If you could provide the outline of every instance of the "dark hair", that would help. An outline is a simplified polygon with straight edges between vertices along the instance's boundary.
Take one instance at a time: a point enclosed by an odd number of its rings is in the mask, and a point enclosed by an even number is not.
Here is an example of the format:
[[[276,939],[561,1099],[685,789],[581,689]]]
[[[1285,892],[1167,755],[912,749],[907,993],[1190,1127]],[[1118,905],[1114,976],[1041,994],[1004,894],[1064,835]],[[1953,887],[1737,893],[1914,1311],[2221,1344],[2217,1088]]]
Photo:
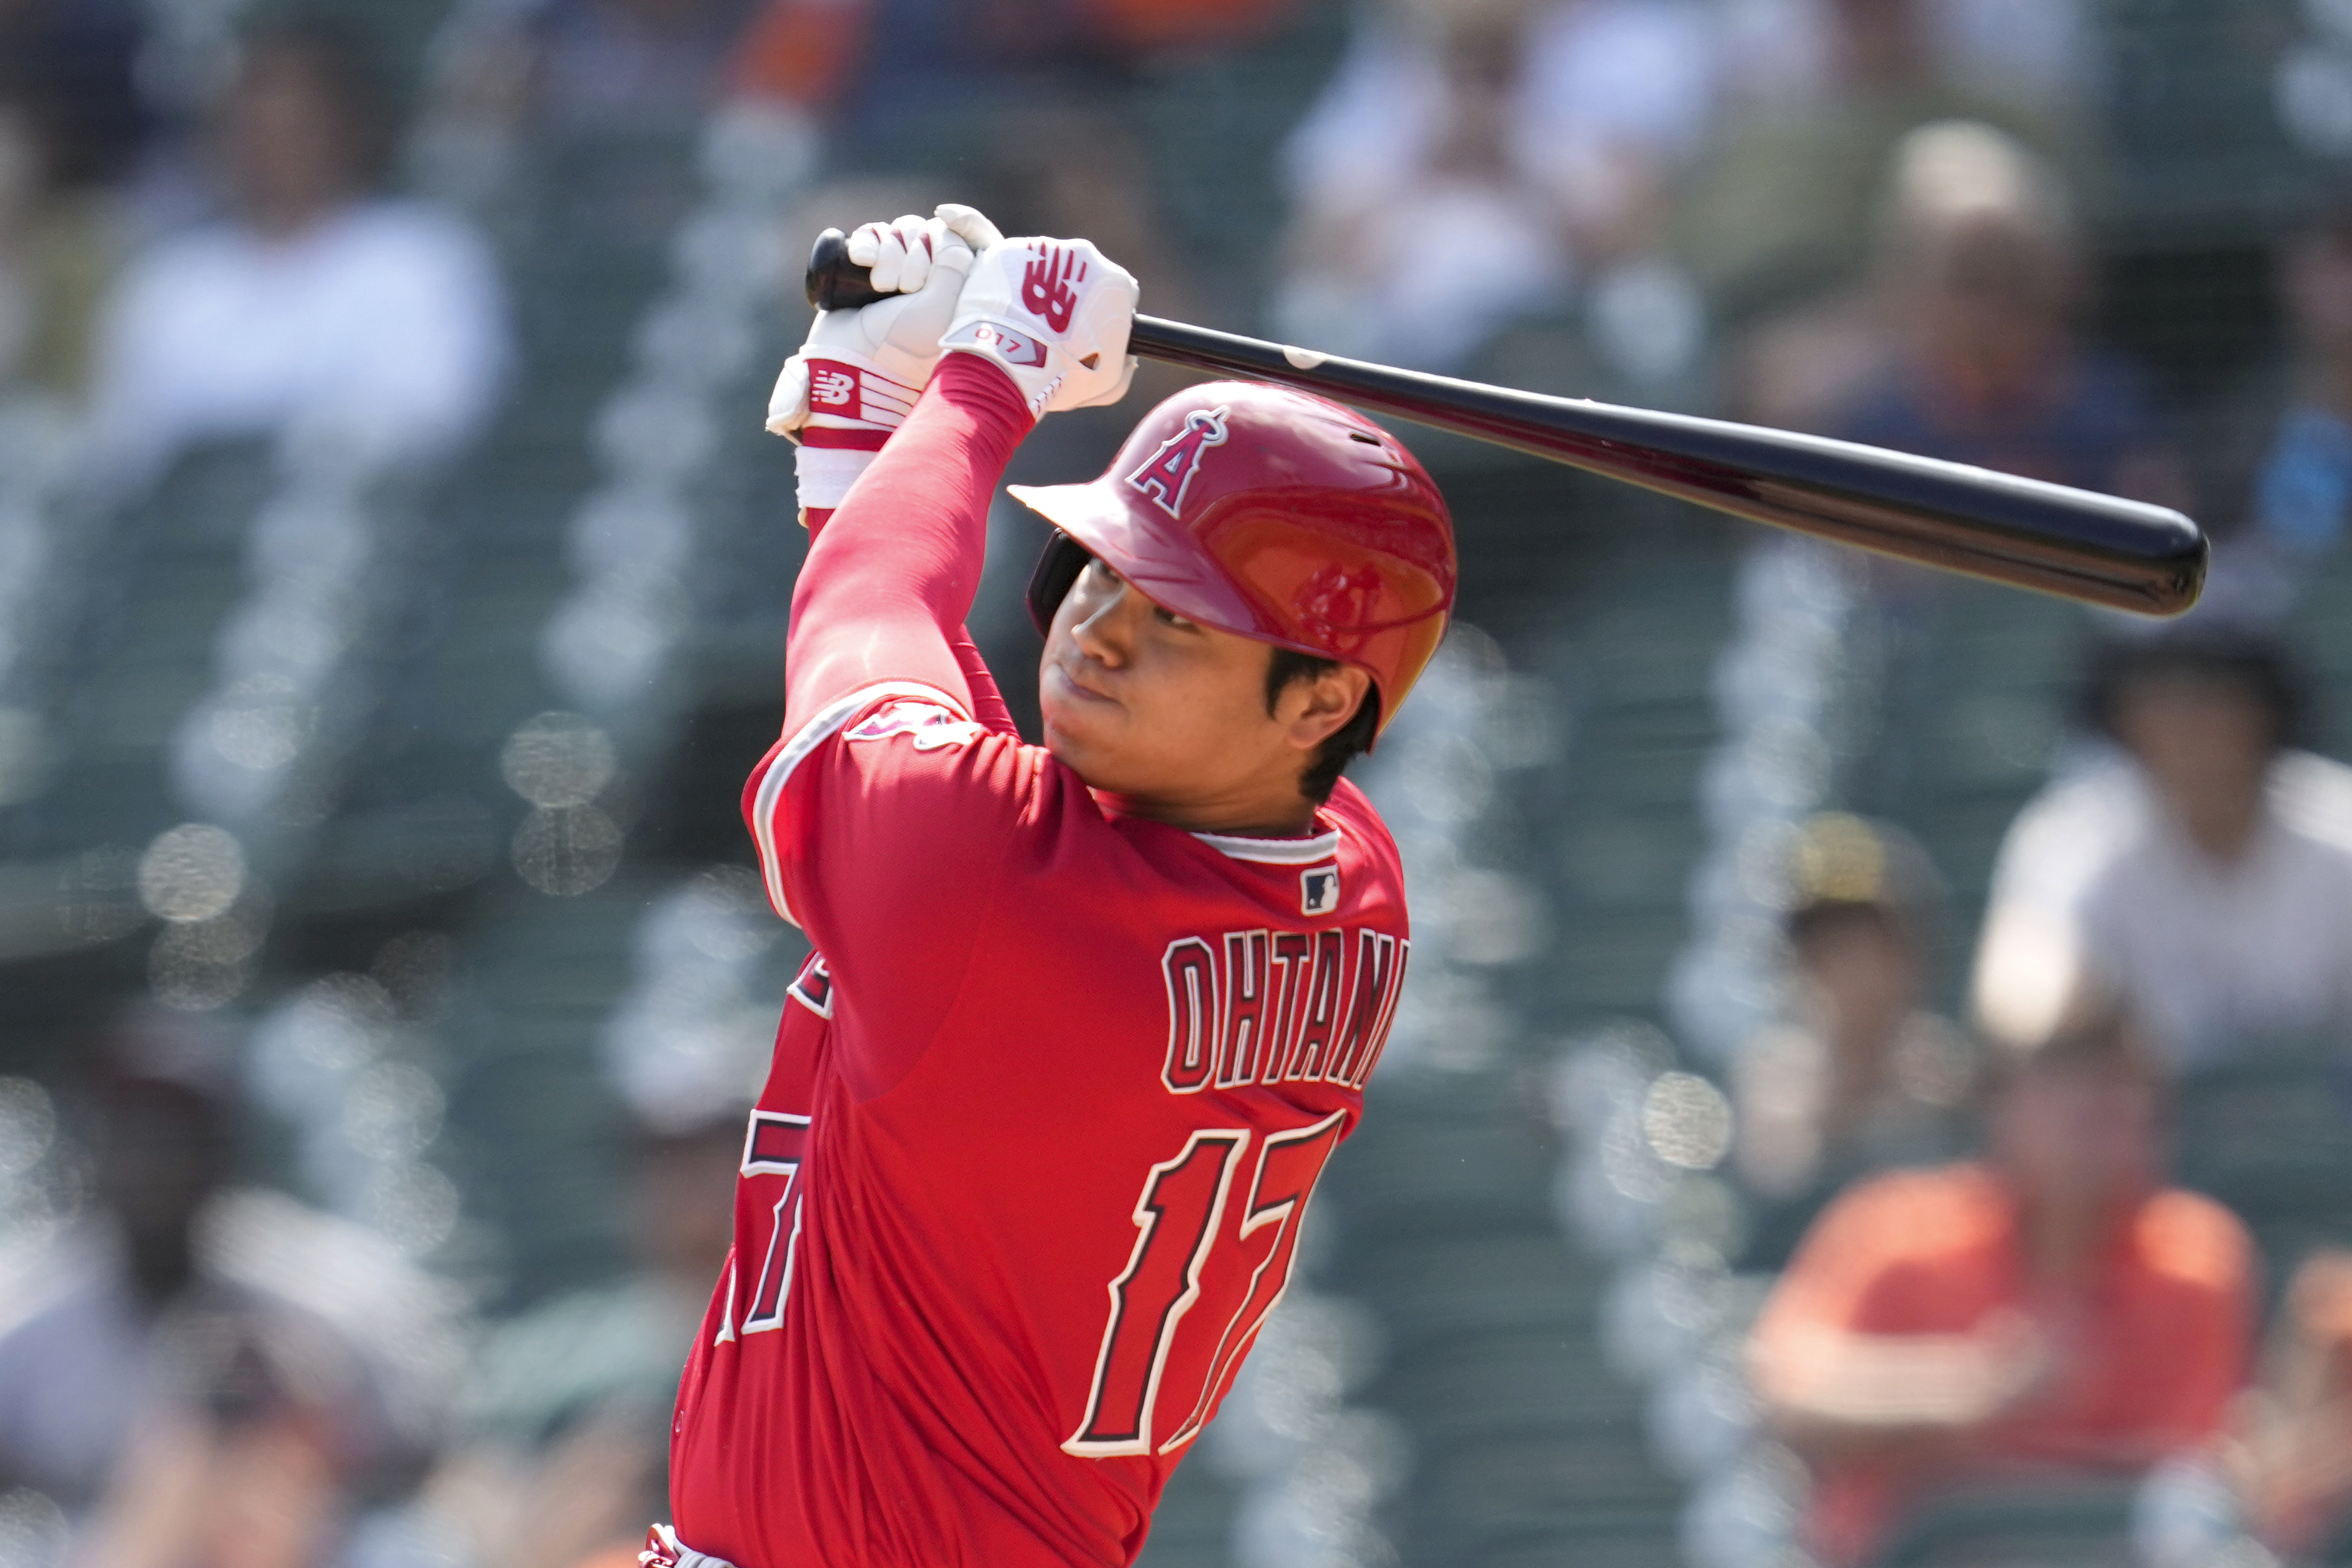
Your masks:
[[[1378,731],[1380,701],[1377,690],[1368,686],[1353,716],[1322,742],[1312,763],[1301,773],[1300,791],[1318,806],[1327,801],[1349,763],[1356,756],[1370,749]],[[1276,645],[1273,650],[1266,678],[1266,705],[1271,715],[1282,693],[1298,680],[1312,680],[1338,668],[1338,662]]]
[[[2303,737],[2304,702],[2300,681],[2283,648],[2268,639],[2239,631],[2185,631],[2144,641],[2111,643],[2095,657],[2086,695],[2086,718],[2098,729],[2114,737],[2124,702],[2133,687],[2172,677],[2235,685],[2272,717],[2273,746],[2294,745]]]

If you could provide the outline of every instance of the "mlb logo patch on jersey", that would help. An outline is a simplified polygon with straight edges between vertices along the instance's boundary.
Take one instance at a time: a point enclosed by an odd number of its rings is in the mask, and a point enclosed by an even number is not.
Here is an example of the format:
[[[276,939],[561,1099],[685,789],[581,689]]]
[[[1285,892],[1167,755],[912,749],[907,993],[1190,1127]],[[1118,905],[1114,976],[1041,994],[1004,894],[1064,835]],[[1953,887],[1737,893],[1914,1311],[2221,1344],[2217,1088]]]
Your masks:
[[[1340,877],[1339,867],[1334,863],[1308,868],[1301,873],[1302,914],[1310,916],[1328,915],[1336,911],[1339,904]]]
[[[883,741],[902,734],[910,737],[918,750],[926,751],[968,744],[983,733],[982,727],[941,705],[919,699],[904,699],[887,704],[845,733],[847,742]]]

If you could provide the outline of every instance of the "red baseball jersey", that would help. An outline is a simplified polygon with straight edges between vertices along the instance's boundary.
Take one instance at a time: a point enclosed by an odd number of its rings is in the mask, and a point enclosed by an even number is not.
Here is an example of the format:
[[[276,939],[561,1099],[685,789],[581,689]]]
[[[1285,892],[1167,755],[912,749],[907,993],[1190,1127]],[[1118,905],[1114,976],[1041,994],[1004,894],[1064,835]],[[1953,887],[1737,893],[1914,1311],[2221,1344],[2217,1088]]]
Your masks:
[[[1047,753],[1003,731],[984,672],[955,645],[975,573],[948,557],[978,551],[990,490],[1027,417],[998,371],[952,354],[931,392],[819,538],[795,599],[791,729],[751,778],[744,802],[773,902],[807,930],[816,948],[789,992],[772,1075],[746,1136],[731,1259],[683,1380],[673,1443],[673,1509],[684,1543],[746,1568],[1013,1568],[1132,1563],[1165,1479],[1213,1414],[1285,1285],[1307,1200],[1330,1153],[1352,1128],[1392,1016],[1410,946],[1395,846],[1367,800],[1343,782],[1306,838],[1201,835],[1121,812]],[[912,588],[872,562],[895,558],[920,579]]]

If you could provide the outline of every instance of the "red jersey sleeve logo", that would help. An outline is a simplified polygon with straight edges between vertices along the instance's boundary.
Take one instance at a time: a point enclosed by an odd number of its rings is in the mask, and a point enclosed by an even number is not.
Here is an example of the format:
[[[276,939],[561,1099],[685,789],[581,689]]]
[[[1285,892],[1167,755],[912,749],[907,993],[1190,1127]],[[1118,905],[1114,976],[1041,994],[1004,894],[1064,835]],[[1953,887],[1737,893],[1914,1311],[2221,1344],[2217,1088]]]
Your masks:
[[[1181,517],[1184,497],[1208,448],[1224,444],[1227,438],[1227,406],[1222,405],[1213,409],[1192,411],[1186,415],[1183,427],[1163,443],[1154,455],[1126,477],[1126,483],[1157,505],[1171,517]]]
[[[850,742],[886,741],[897,736],[908,736],[919,752],[966,745],[984,733],[982,726],[939,704],[907,698],[887,704],[849,730],[845,738]]]

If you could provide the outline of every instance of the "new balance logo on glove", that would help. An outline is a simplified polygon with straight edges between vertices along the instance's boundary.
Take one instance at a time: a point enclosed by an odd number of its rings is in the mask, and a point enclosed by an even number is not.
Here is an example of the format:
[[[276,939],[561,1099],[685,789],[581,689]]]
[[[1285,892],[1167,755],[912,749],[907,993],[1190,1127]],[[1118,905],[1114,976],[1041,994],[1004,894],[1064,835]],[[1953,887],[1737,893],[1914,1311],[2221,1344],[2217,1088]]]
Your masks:
[[[1085,280],[1087,269],[1085,262],[1075,251],[1051,241],[1031,246],[1031,259],[1023,269],[1022,303],[1056,333],[1067,331],[1078,298],[1072,285]]]

